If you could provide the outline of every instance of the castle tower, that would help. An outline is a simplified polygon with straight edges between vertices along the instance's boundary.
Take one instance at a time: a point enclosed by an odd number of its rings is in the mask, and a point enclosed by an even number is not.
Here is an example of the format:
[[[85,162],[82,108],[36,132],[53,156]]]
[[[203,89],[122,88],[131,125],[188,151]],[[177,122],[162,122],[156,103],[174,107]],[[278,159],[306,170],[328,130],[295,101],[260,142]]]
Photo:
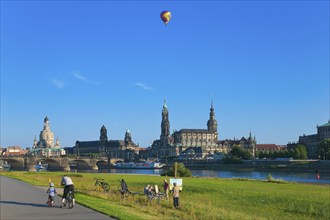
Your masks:
[[[125,145],[128,145],[132,143],[132,140],[131,133],[128,129],[125,134],[125,140],[124,138]]]
[[[167,146],[169,143],[168,139],[170,135],[170,127],[169,116],[168,109],[166,104],[166,100],[164,100],[164,103],[162,111],[162,115],[161,130],[160,142],[160,146]]]
[[[108,140],[107,134],[107,130],[105,126],[103,125],[100,130],[100,144],[104,146],[105,146]]]
[[[213,101],[211,101],[210,116],[210,117],[207,123],[208,131],[215,133],[217,133],[217,122],[215,118],[215,115],[213,105]]]
[[[35,135],[32,149],[36,149],[37,147],[37,140],[36,135]]]

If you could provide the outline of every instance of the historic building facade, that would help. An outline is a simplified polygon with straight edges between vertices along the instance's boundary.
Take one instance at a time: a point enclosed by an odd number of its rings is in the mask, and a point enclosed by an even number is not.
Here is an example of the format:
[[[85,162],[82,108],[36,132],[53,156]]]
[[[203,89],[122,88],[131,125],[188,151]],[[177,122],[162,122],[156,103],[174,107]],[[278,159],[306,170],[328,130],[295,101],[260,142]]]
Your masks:
[[[257,144],[256,147],[256,153],[262,152],[263,153],[271,153],[278,152],[282,151],[286,149],[286,145],[267,144]]]
[[[201,147],[203,156],[205,156],[208,154],[214,154],[215,152],[219,152],[224,151],[218,141],[218,133],[217,129],[218,123],[215,118],[215,114],[213,106],[213,102],[211,102],[210,114],[209,119],[207,122],[207,129],[182,129],[173,133],[174,141],[174,146],[178,147],[180,152],[184,151],[190,147]]]
[[[52,131],[50,130],[50,126],[48,117],[46,116],[44,120],[44,124],[43,129],[40,133],[39,138],[39,142],[36,137],[35,135],[33,146],[29,153],[30,155],[37,156],[43,156],[48,157],[65,155],[65,151],[60,145],[60,143],[58,137],[54,143],[54,135]]]
[[[230,152],[234,146],[239,146],[246,150],[249,150],[251,153],[253,158],[254,157],[256,156],[256,146],[257,146],[255,137],[252,137],[251,132],[248,138],[243,137],[240,139],[231,139],[221,140],[218,142],[221,146],[222,152],[226,154]]]
[[[3,152],[0,148],[0,154],[3,156],[23,156],[28,153],[28,150],[24,150],[21,146],[9,146],[9,147],[4,149]]]
[[[98,141],[76,141],[74,149],[74,153],[80,156],[89,156],[93,154],[97,154],[102,156],[106,156],[110,158],[119,158],[128,161],[138,158],[139,147],[132,141],[131,133],[128,129],[125,134],[124,140],[108,140],[107,130],[105,126],[103,125],[100,130],[100,137]]]
[[[299,139],[297,143],[290,143],[286,146],[288,146],[288,149],[294,148],[296,145],[300,144],[305,146],[307,151],[307,154],[308,158],[313,159],[317,159],[319,158],[318,151],[318,145],[325,140],[325,139],[330,138],[330,119],[327,123],[320,126],[317,126],[317,134],[305,135],[304,133],[303,136],[299,136]]]
[[[239,140],[219,140],[218,127],[218,123],[215,117],[215,112],[213,106],[213,102],[211,102],[210,114],[209,119],[207,122],[207,129],[183,129],[176,131],[171,135],[170,130],[169,114],[166,102],[164,102],[162,113],[161,132],[160,139],[154,141],[152,145],[150,150],[153,157],[165,157],[178,156],[182,152],[189,148],[196,149],[201,149],[200,154],[202,158],[219,152],[226,153],[230,152],[234,145],[238,145],[246,149],[250,150],[253,156],[255,156],[256,142],[255,138],[250,137],[246,139],[243,137]]]

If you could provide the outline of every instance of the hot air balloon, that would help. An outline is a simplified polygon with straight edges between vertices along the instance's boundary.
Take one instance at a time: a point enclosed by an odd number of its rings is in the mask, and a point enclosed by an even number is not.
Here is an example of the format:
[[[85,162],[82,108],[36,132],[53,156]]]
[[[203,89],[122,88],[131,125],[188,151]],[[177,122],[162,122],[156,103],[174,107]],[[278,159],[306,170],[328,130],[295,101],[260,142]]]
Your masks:
[[[163,11],[162,13],[161,11],[160,17],[162,21],[163,21],[165,25],[170,21],[171,17],[171,13],[168,11]]]

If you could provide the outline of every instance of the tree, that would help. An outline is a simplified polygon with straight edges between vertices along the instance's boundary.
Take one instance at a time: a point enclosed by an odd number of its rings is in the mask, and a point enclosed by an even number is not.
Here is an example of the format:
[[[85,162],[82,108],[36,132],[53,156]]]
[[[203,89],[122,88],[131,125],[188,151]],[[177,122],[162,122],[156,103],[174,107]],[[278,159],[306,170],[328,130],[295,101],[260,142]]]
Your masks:
[[[187,168],[185,167],[183,163],[177,163],[177,177],[190,177],[192,176],[191,171]],[[172,167],[171,167],[167,170],[160,175],[162,176],[173,176],[174,178],[175,174],[175,162]]]
[[[307,159],[307,151],[305,146],[300,144],[298,145],[294,148],[293,154],[293,158],[296,159]]]
[[[237,157],[245,160],[252,159],[252,155],[250,151],[248,150],[246,150],[241,147],[237,145],[234,145],[233,149],[230,152],[230,154],[232,157],[236,156]]]
[[[320,156],[320,158],[324,160],[329,159],[330,159],[330,138],[327,138],[318,145],[318,152]]]

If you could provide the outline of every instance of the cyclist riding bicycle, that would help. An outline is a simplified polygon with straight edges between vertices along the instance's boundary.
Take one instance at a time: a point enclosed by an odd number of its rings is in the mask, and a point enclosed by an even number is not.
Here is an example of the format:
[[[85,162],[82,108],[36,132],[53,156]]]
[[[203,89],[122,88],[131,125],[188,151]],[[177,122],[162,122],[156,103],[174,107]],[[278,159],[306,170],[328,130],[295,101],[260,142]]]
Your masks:
[[[61,181],[61,185],[65,185],[64,190],[62,198],[62,207],[66,206],[65,205],[65,201],[70,190],[72,192],[73,198],[73,206],[75,203],[74,186],[71,178],[66,175],[64,175]]]

